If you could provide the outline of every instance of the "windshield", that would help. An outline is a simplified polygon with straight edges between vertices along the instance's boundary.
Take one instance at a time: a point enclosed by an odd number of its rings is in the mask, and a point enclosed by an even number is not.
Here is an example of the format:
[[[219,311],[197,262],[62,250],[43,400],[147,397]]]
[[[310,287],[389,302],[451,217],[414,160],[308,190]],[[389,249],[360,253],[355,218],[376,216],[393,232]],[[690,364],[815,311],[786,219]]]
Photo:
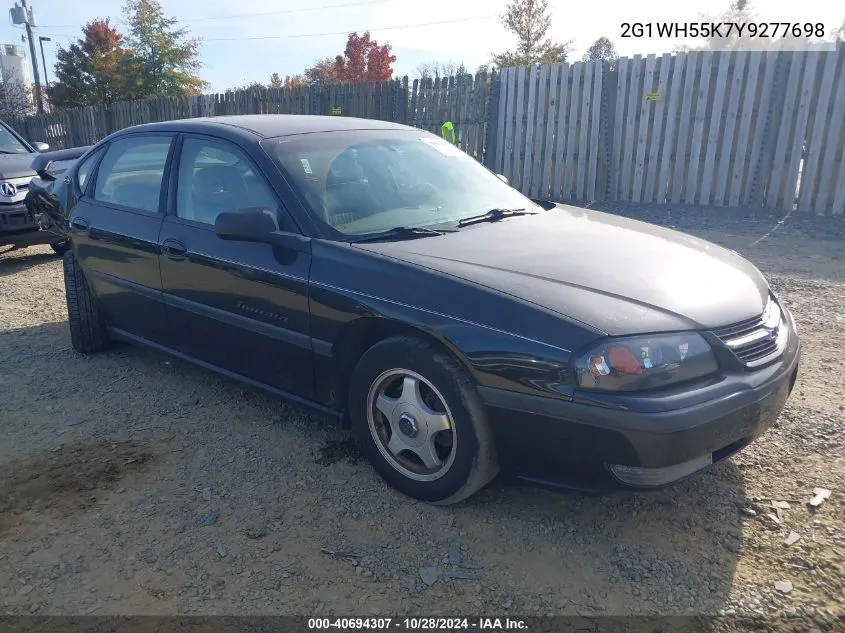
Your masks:
[[[0,153],[30,153],[30,150],[25,146],[4,126],[0,124]]]
[[[461,220],[497,208],[541,209],[455,146],[427,132],[414,130],[356,130],[306,134],[265,140],[262,145],[290,176],[318,219],[342,235],[351,237],[388,231],[397,227],[425,227],[454,224]]]

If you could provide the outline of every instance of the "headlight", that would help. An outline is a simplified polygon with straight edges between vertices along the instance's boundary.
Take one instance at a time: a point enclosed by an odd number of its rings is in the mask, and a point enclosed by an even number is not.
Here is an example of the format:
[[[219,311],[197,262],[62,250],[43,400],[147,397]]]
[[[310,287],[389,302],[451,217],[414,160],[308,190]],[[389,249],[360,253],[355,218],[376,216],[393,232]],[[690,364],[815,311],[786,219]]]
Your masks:
[[[708,343],[696,332],[650,335],[606,340],[577,360],[575,370],[576,380],[579,388],[600,391],[629,392],[653,389],[709,375],[718,369],[718,363]]]

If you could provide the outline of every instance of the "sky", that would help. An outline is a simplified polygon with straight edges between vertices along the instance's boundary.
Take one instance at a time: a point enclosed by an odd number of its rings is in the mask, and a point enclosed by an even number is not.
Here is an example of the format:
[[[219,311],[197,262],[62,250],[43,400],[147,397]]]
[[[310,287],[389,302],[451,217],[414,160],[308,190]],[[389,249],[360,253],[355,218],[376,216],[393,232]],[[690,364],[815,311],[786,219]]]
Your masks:
[[[209,83],[211,91],[219,92],[255,81],[268,82],[271,73],[296,75],[317,59],[342,54],[348,32],[369,30],[378,43],[390,42],[397,60],[394,66],[395,75],[416,77],[415,69],[423,62],[462,62],[472,71],[489,60],[490,54],[514,47],[514,39],[501,25],[498,17],[504,10],[508,0],[303,0],[160,0],[166,14],[175,17],[201,41],[202,78]],[[552,19],[551,38],[560,41],[572,40],[576,59],[600,36],[611,38],[621,55],[671,52],[679,41],[656,37],[622,38],[622,23],[691,22],[726,8],[730,0],[665,0],[570,2],[563,0],[550,0]],[[107,17],[121,31],[123,0],[76,2],[65,0],[30,0],[37,22],[36,34],[53,38],[44,44],[48,79],[52,81],[57,46],[67,46],[80,36],[84,22]],[[845,4],[832,0],[757,0],[751,4],[757,21],[824,23],[828,32],[840,26],[845,18]],[[11,25],[9,17],[0,27],[2,43],[22,44],[23,27]],[[10,8],[14,0],[6,0]]]

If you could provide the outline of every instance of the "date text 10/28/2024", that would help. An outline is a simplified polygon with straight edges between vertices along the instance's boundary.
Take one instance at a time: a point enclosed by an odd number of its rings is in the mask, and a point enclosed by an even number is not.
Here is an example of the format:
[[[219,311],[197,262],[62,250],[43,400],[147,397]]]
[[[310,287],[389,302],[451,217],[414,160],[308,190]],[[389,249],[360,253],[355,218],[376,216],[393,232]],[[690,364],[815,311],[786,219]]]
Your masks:
[[[400,630],[415,631],[484,631],[488,633],[496,633],[500,631],[515,631],[527,629],[527,623],[520,619],[490,617],[470,618],[459,618],[421,617],[399,618],[369,617],[367,618],[309,618],[307,624],[308,630],[317,631],[321,630],[332,631],[396,631]]]

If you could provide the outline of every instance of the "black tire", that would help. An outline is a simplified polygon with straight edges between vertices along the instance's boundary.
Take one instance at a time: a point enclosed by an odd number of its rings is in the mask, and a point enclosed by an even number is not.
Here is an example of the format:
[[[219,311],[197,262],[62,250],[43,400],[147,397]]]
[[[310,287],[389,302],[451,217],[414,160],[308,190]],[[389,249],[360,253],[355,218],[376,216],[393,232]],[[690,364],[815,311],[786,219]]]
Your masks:
[[[95,299],[91,293],[83,273],[72,251],[64,253],[63,264],[69,327],[72,345],[75,350],[81,353],[87,354],[99,352],[108,348],[110,344],[106,328]]]
[[[68,240],[58,242],[50,243],[51,249],[58,255],[63,256],[67,252],[70,247],[70,241]]]
[[[349,390],[350,415],[353,432],[363,452],[386,482],[412,498],[439,505],[448,505],[462,501],[487,485],[498,472],[498,459],[484,408],[473,381],[460,363],[445,350],[414,336],[395,336],[377,343],[361,357],[351,376]],[[376,434],[371,431],[368,415],[368,393],[384,373],[397,368],[408,370],[417,374],[436,388],[451,416],[452,430],[456,437],[453,449],[454,456],[444,473],[432,481],[418,481],[402,473],[382,454]]]

